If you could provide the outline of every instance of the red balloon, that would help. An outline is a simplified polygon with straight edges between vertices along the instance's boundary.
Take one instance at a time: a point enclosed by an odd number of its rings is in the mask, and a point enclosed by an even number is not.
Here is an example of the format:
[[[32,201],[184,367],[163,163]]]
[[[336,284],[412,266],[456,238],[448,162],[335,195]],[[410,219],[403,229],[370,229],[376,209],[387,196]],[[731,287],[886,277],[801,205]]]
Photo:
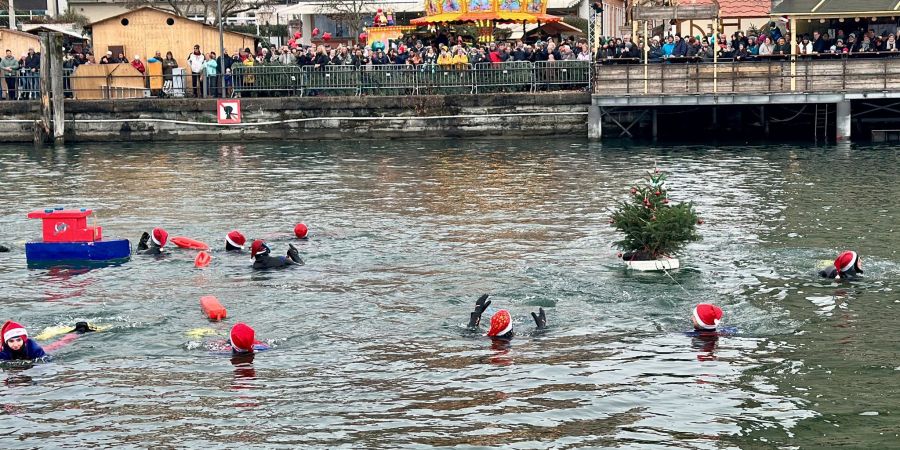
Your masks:
[[[319,36],[318,35],[320,30],[318,28],[314,28],[312,32],[313,37]]]
[[[367,39],[367,33],[360,33],[358,37],[359,40],[362,41],[366,41]]]
[[[324,34],[323,32],[322,38],[324,41],[328,41],[331,39],[331,35],[330,32],[325,32]]]
[[[300,39],[302,37],[302,33],[298,31],[294,33],[294,39]]]

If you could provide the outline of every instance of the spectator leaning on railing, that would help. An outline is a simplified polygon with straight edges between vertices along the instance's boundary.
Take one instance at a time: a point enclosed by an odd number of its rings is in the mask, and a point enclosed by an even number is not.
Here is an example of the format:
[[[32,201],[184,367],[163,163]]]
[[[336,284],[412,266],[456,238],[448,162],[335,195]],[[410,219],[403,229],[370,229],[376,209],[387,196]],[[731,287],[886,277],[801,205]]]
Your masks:
[[[0,60],[0,72],[2,72],[7,86],[7,99],[12,100],[16,100],[16,73],[20,66],[18,60],[13,55],[11,50],[7,49],[6,54],[2,60]]]

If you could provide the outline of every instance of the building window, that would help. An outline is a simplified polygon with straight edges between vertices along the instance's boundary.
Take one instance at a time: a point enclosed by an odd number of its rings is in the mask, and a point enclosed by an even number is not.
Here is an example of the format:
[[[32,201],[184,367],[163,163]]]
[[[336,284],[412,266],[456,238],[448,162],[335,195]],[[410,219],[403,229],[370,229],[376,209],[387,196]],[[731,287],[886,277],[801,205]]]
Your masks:
[[[170,26],[174,25],[175,22],[173,18],[167,18],[166,20],[166,24]]]
[[[121,24],[124,26],[128,26],[129,24],[129,20],[126,18],[122,18],[121,20]]]

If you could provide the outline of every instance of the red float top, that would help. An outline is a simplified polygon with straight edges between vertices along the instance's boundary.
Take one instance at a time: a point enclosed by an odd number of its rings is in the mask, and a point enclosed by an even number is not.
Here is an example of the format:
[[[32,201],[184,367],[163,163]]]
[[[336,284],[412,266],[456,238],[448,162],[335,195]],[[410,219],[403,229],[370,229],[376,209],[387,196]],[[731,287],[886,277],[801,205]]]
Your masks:
[[[27,214],[28,219],[42,219],[43,223],[42,229],[44,242],[90,242],[102,240],[102,227],[87,227],[87,217],[92,214],[92,210],[88,209],[72,210],[58,209],[35,210]]]

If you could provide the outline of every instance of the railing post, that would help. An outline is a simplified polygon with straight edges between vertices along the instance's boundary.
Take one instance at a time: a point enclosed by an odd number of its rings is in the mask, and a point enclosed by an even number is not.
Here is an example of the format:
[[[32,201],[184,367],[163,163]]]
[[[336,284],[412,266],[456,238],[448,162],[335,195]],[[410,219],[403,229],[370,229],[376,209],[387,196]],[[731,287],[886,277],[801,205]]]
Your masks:
[[[790,20],[791,29],[790,34],[790,46],[791,50],[790,57],[791,64],[790,68],[791,80],[791,92],[796,92],[796,55],[797,51],[796,46],[797,46],[796,37],[796,19],[792,17]]]

